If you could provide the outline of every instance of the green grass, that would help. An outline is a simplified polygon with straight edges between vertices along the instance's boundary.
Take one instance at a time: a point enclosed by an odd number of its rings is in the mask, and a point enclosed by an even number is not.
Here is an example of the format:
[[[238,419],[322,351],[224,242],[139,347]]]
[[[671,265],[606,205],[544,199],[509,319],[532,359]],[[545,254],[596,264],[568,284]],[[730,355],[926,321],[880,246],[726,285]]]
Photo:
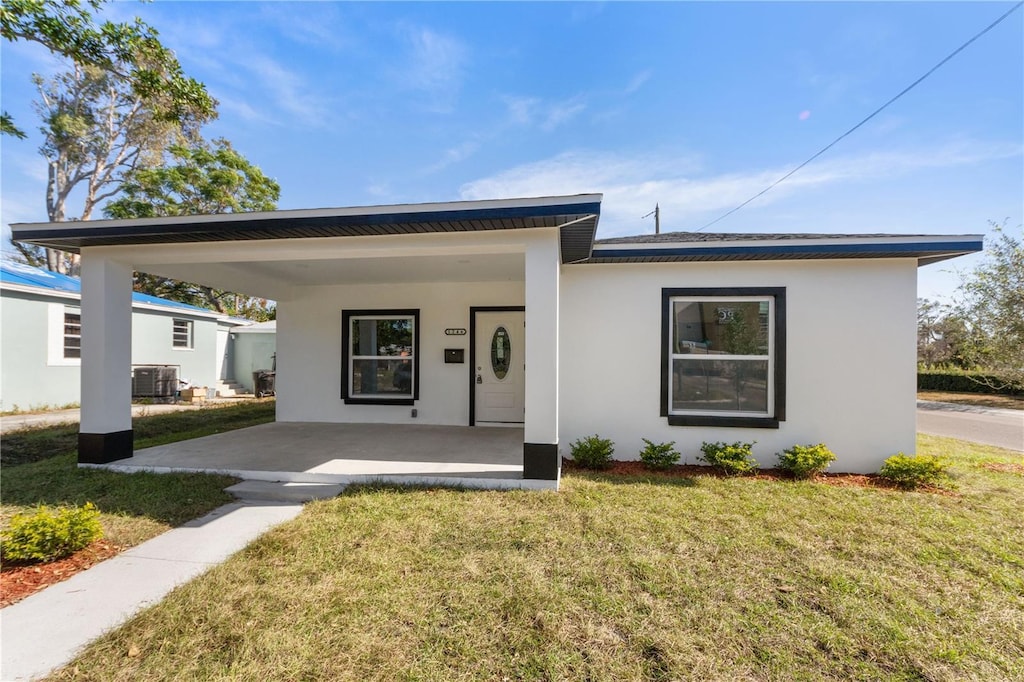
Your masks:
[[[196,474],[127,474],[77,467],[77,425],[61,425],[13,432],[0,436],[0,451],[2,455],[2,504],[0,508],[0,523],[19,511],[26,511],[40,504],[55,506],[94,503],[100,510],[106,538],[117,545],[131,546],[208,512],[234,499],[222,490],[237,480],[231,477]],[[148,447],[272,421],[274,417],[274,402],[254,403],[133,418],[136,448]]]
[[[275,404],[273,400],[261,400],[223,406],[208,406],[201,409],[135,417],[132,421],[135,448],[139,449],[265,423],[274,420]],[[7,467],[38,461],[77,450],[78,424],[63,424],[14,431],[0,435],[0,466]]]
[[[1022,465],[1022,458],[1007,451],[935,437],[921,437],[919,452],[952,458],[959,488],[956,495],[835,487],[819,483],[701,477],[674,484],[599,474],[566,476],[560,493],[498,492],[361,487],[330,501],[310,504],[299,518],[264,535],[248,548],[96,642],[55,679],[136,680],[190,679],[385,680],[651,680],[688,679],[737,680],[849,679],[922,680],[1008,680],[1024,678],[1024,475],[986,470],[984,464]]]

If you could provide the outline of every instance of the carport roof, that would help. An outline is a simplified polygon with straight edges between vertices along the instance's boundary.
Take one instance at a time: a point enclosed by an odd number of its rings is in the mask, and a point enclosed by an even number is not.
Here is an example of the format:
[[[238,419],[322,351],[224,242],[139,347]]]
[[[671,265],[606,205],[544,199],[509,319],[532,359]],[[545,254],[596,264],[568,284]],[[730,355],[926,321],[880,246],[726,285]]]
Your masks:
[[[600,214],[602,194],[583,194],[569,196],[317,209],[54,223],[24,223],[11,225],[14,239],[40,246],[75,252],[84,247],[96,246],[360,236],[479,231],[558,227],[560,234],[562,262],[569,263],[586,259],[590,254]]]

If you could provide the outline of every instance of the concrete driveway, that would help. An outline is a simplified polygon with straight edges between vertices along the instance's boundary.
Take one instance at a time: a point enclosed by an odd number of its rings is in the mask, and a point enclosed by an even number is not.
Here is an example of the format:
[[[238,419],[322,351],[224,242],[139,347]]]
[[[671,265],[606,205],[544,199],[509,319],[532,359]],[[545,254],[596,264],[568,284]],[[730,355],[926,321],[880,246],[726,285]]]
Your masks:
[[[555,481],[523,479],[523,429],[458,426],[275,422],[139,450],[132,457],[101,465],[87,465],[124,472],[151,471],[160,473],[173,471],[221,473],[252,481],[277,481],[295,483],[347,484],[374,481],[454,485],[485,488],[558,489]]]
[[[992,445],[1024,453],[1024,411],[989,408],[938,402],[918,401],[917,420],[917,430],[922,433],[950,437],[987,445]]]

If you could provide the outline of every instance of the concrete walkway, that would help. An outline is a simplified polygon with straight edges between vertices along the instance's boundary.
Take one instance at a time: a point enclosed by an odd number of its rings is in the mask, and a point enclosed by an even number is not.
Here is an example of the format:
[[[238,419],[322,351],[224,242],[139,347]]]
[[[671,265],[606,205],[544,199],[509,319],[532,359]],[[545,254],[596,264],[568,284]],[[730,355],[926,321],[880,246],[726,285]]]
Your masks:
[[[222,506],[206,516],[172,530],[29,597],[0,611],[0,678],[6,682],[38,678],[71,661],[86,644],[123,623],[140,610],[159,601],[175,587],[188,581],[229,557],[267,530],[298,515],[303,507],[298,504],[252,503],[240,502]]]

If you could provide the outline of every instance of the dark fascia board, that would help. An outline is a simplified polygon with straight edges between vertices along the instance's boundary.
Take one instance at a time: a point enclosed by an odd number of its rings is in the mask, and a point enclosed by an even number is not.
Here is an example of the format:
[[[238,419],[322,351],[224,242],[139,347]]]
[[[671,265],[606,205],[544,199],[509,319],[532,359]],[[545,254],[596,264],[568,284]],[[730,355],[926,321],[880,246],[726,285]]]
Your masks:
[[[983,249],[982,236],[972,236],[972,238],[952,241],[924,241],[902,242],[869,242],[840,244],[828,243],[791,245],[782,243],[753,246],[710,246],[624,249],[620,248],[604,248],[598,245],[586,263],[721,261],[815,259],[879,258],[915,258],[923,265],[977,252]]]
[[[365,236],[559,227],[563,263],[581,261],[590,255],[601,209],[601,195],[581,195],[574,197],[551,197],[543,199],[408,205],[343,209],[284,211],[206,216],[75,222],[18,224],[12,225],[13,236],[16,240],[41,246],[76,252],[84,247],[93,246],[357,236]]]

